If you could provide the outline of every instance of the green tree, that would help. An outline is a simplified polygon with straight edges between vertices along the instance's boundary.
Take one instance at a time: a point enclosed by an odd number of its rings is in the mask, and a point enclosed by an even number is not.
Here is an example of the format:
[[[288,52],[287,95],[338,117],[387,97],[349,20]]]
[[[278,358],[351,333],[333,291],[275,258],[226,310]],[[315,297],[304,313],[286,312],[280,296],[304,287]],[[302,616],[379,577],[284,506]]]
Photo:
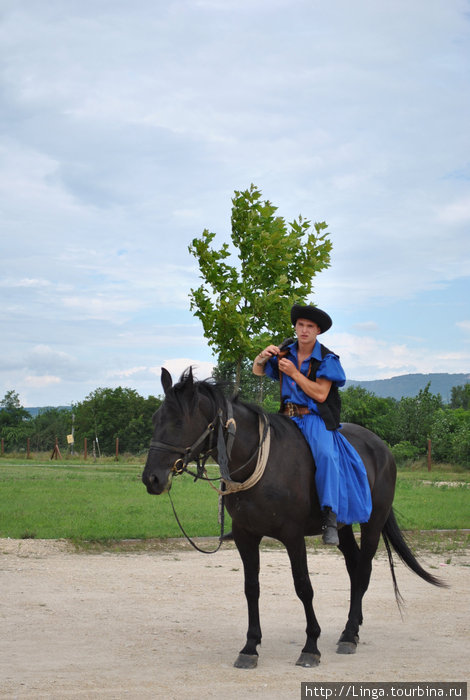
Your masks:
[[[400,440],[408,441],[413,445],[419,448],[423,454],[427,448],[427,439],[431,437],[433,423],[436,412],[442,407],[442,400],[440,394],[435,395],[430,392],[430,381],[422,391],[421,389],[416,397],[403,397],[398,404],[398,412],[397,419],[400,436]]]
[[[435,413],[431,431],[432,449],[432,455],[434,460],[438,462],[461,464],[466,467],[470,467],[470,411],[462,408],[452,409],[446,407],[440,409]]]
[[[76,443],[81,443],[86,436],[90,445],[97,436],[99,444],[100,451],[106,454],[114,453],[116,438],[119,438],[119,447],[121,451],[136,452],[142,451],[148,447],[152,430],[151,417],[162,401],[150,395],[146,400],[133,389],[118,387],[114,389],[106,388],[99,388],[87,396],[84,401],[73,406],[73,411],[75,415],[75,435]]]
[[[341,416],[342,421],[354,423],[367,428],[375,433],[389,444],[393,445],[400,440],[397,415],[397,401],[391,397],[385,398],[380,397],[360,386],[351,386],[341,392],[342,407]]]
[[[21,405],[18,393],[13,390],[9,390],[0,403],[1,412],[0,410],[0,425],[5,426],[15,426],[30,418],[29,412]]]
[[[450,407],[455,409],[460,408],[466,409],[470,409],[470,383],[464,385],[456,386],[452,387]]]
[[[26,441],[28,434],[28,422],[31,417],[28,411],[21,405],[18,393],[13,390],[9,390],[0,403],[0,436],[3,437],[5,446],[9,450],[17,449],[22,446],[25,447]]]
[[[61,448],[66,446],[66,436],[72,432],[72,413],[70,409],[52,408],[48,408],[40,411],[30,422],[30,426],[31,448],[40,451],[52,450],[55,444],[55,440],[57,437]]]
[[[238,260],[234,265],[228,262],[234,253],[226,242],[218,250],[210,247],[216,235],[205,229],[200,238],[194,238],[189,248],[190,253],[197,259],[203,284],[190,292],[191,309],[202,322],[206,339],[215,352],[219,363],[232,363],[235,367],[235,388],[239,388],[243,361],[254,356],[267,342],[278,342],[292,334],[288,313],[293,303],[302,303],[312,291],[314,275],[330,265],[331,244],[324,222],[313,224],[301,217],[288,224],[277,213],[277,208],[268,201],[261,201],[262,193],[253,184],[249,189],[242,192],[236,191],[232,201],[231,238]]]

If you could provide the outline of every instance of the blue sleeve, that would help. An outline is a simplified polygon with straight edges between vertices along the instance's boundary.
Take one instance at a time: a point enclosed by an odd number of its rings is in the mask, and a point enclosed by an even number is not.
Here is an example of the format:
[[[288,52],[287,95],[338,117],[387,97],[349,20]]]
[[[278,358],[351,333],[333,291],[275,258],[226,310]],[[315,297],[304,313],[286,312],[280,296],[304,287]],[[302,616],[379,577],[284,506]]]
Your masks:
[[[271,379],[279,381],[278,357],[273,357],[268,360],[265,366],[265,372],[266,376],[270,377]]]
[[[344,386],[346,379],[345,374],[340,362],[339,357],[333,354],[328,354],[322,361],[317,372],[317,377],[321,377],[333,382],[336,386],[340,387]]]

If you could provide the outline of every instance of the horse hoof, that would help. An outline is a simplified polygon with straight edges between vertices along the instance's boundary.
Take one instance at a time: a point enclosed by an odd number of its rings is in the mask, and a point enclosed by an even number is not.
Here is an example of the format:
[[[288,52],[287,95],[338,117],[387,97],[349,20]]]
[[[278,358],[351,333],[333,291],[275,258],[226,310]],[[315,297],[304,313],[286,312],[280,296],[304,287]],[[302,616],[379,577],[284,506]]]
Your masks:
[[[315,667],[319,665],[320,661],[320,655],[311,653],[302,652],[297,661],[295,665],[301,666],[306,668]]]
[[[356,653],[357,648],[357,644],[353,642],[338,642],[336,653],[341,654],[352,654]]]
[[[252,669],[257,667],[258,661],[258,655],[251,655],[240,653],[234,664],[234,668],[247,669]]]

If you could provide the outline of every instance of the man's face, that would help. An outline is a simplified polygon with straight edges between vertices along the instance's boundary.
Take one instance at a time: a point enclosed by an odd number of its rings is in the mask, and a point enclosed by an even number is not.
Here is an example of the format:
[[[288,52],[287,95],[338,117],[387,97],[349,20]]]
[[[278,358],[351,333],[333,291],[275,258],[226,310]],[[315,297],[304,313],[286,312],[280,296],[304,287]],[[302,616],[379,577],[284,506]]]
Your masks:
[[[321,329],[315,322],[305,319],[299,318],[296,323],[295,328],[296,334],[298,339],[301,344],[306,344],[315,343],[317,336],[321,333]]]

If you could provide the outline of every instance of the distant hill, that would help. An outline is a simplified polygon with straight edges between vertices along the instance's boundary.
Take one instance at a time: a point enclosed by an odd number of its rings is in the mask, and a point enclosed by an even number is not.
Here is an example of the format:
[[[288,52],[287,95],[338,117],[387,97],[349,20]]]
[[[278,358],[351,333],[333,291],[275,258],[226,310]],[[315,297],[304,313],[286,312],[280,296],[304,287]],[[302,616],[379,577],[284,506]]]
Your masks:
[[[59,406],[55,407],[51,406],[45,406],[43,407],[25,407],[25,411],[26,410],[30,413],[33,418],[37,416],[38,414],[54,408],[58,409],[71,410],[71,406]]]
[[[470,373],[432,373],[430,374],[407,374],[381,380],[367,380],[363,381],[351,380],[346,381],[345,389],[351,386],[360,386],[380,397],[391,397],[399,400],[403,397],[414,397],[430,382],[430,391],[434,394],[440,394],[445,404],[450,402],[452,386],[460,386],[470,382]],[[39,412],[43,412],[49,408],[55,408],[71,410],[71,406],[64,406],[48,407],[25,407],[34,418]]]
[[[450,403],[452,387],[456,386],[460,386],[470,382],[470,373],[464,374],[432,373],[430,374],[407,374],[381,380],[375,380],[361,381],[351,380],[346,382],[345,389],[351,386],[360,386],[379,397],[391,397],[399,400],[403,397],[414,397],[430,383],[430,391],[434,394],[440,394],[445,403]]]

